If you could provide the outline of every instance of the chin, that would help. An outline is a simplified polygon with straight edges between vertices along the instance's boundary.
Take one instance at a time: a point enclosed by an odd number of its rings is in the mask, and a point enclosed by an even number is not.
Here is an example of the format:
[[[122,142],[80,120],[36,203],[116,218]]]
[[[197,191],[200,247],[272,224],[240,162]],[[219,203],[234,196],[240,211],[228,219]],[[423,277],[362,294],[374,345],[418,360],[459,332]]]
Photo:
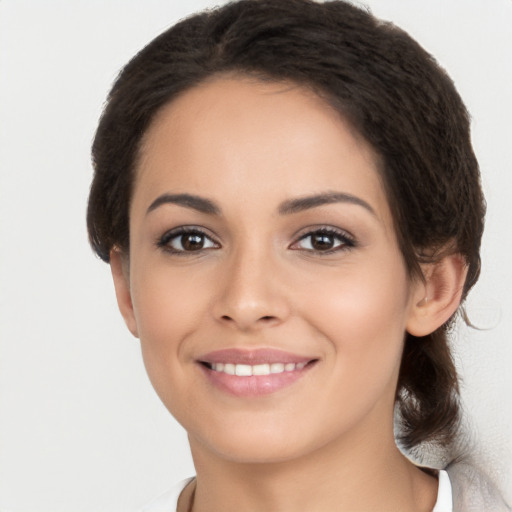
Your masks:
[[[308,452],[307,446],[299,446],[295,443],[286,442],[282,439],[277,439],[274,433],[270,439],[260,434],[249,439],[247,436],[230,436],[223,439],[209,439],[197,441],[189,436],[192,450],[194,453],[194,446],[199,443],[206,447],[210,453],[214,453],[218,457],[226,461],[242,464],[275,464],[285,462],[299,458]]]
[[[293,416],[294,421],[287,421],[279,415],[268,416],[264,415],[249,415],[242,419],[233,414],[227,422],[220,422],[212,421],[194,427],[185,423],[183,425],[189,433],[189,438],[193,454],[197,451],[206,451],[223,460],[243,464],[268,464],[285,462],[306,456],[322,448],[329,440],[333,433],[326,430],[319,431],[318,426],[313,423],[309,424],[308,419]],[[205,430],[204,424],[208,424],[209,428]]]

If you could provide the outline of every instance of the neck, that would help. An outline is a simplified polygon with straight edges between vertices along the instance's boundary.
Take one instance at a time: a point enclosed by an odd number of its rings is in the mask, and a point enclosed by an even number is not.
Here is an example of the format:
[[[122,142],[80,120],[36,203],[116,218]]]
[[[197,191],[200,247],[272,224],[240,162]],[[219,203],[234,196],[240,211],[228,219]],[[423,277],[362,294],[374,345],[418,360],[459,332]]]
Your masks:
[[[286,461],[249,463],[227,460],[212,453],[191,440],[191,446],[197,473],[194,506],[194,512],[211,512],[215,511],[232,512],[242,510],[249,512],[277,511],[282,512],[320,511],[325,512],[344,510],[409,512],[414,511],[431,511],[434,506],[437,486],[435,479],[418,469],[403,456],[396,447],[392,431],[377,438],[358,433],[321,447],[305,456]]]

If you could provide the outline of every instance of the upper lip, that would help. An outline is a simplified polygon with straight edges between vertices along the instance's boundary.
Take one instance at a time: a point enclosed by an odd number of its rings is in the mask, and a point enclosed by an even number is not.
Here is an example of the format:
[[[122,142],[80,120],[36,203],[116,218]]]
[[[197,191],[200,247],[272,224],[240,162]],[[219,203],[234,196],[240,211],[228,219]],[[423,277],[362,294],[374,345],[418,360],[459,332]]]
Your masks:
[[[256,365],[258,364],[287,363],[306,363],[317,358],[292,353],[281,350],[269,348],[251,349],[230,348],[210,352],[198,358],[198,362],[209,363],[226,363]]]

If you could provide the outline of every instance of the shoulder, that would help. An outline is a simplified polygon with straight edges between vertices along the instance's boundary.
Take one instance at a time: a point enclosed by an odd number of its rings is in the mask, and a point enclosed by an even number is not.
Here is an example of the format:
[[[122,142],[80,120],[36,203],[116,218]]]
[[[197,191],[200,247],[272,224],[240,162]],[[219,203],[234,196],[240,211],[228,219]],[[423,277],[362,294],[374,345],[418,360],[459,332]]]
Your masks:
[[[490,478],[478,470],[473,465],[458,462],[450,464],[445,471],[439,471],[439,483],[437,500],[433,512],[481,512],[486,509],[495,512],[512,512],[511,508],[505,503],[499,491]],[[175,512],[179,496],[188,483],[192,481],[193,477],[179,482],[166,492],[143,507],[140,512]]]
[[[496,512],[511,512],[512,510],[505,502],[499,489],[490,477],[476,466],[474,464],[462,462],[450,463],[446,469],[451,482],[453,497],[454,512],[480,512],[485,510]]]
[[[183,489],[193,480],[193,476],[179,482],[166,492],[160,496],[153,500],[140,510],[140,512],[176,512],[178,499]]]

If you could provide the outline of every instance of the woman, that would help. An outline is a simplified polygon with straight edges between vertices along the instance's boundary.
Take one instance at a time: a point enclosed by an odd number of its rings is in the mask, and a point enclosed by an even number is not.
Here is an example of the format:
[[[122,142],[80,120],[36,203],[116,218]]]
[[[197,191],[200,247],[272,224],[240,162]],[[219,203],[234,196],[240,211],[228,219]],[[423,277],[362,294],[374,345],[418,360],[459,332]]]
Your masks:
[[[111,265],[119,307],[131,332],[140,339],[147,372],[163,403],[187,430],[197,475],[156,502],[149,510],[310,510],[446,511],[457,510],[507,509],[488,481],[468,487],[464,466],[454,466],[453,475],[413,464],[397,447],[418,456],[426,445],[443,448],[447,465],[458,456],[460,418],[457,377],[446,336],[459,305],[478,278],[484,208],[477,163],[470,143],[468,114],[451,81],[427,53],[404,32],[343,1],[319,4],[306,0],[244,0],[186,19],[154,40],[127,65],[113,87],[93,145],[95,169],[88,210],[89,238],[98,255]]]

